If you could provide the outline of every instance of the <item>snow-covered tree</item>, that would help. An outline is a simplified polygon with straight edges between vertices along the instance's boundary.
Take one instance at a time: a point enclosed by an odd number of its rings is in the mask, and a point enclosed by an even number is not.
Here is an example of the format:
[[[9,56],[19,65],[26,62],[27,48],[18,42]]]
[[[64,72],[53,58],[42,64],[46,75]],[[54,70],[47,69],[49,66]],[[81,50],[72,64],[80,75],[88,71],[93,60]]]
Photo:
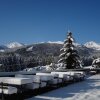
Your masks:
[[[81,64],[78,53],[73,44],[74,40],[72,36],[72,33],[70,32],[68,32],[67,38],[64,42],[63,48],[61,49],[61,53],[59,57],[60,57],[60,61],[59,59],[58,63],[63,63],[66,68],[66,69],[70,69],[77,68],[81,67]]]
[[[94,59],[92,63],[92,66],[96,68],[100,68],[100,58],[96,58],[98,59]]]

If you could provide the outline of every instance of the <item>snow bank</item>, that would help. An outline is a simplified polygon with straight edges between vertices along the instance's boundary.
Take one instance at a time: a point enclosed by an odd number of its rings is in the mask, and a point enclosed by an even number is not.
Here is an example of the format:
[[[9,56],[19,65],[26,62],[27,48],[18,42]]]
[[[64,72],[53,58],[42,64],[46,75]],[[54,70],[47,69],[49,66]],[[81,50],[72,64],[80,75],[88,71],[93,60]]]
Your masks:
[[[50,65],[40,66],[35,67],[31,68],[27,68],[22,71],[33,72],[35,73],[37,71],[46,71],[59,70],[64,70],[66,68],[63,66],[66,66],[62,63],[57,63],[59,64],[51,63]]]
[[[92,66],[88,66],[86,67],[82,67],[85,69],[96,69]]]
[[[100,100],[100,75],[94,75],[96,76],[92,76],[88,78],[86,79],[88,80],[78,83],[69,85],[65,87],[58,89],[55,90],[41,95],[36,96],[32,98],[26,100]]]

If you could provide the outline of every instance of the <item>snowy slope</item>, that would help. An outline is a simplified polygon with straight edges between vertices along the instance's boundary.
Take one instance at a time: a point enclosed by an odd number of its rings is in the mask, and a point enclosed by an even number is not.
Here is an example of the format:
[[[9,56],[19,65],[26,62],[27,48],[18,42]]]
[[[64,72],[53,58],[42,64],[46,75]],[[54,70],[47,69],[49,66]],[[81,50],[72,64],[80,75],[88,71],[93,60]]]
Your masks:
[[[87,47],[87,48],[91,48],[96,50],[100,50],[100,44],[99,44],[95,42],[91,41],[92,42],[88,42],[83,45]]]
[[[32,46],[26,49],[28,50],[25,51],[32,51],[33,50],[33,46]]]
[[[67,86],[53,91],[40,95],[36,96],[32,98],[26,100],[100,100],[100,75],[95,75],[93,76],[92,76],[88,78],[85,81],[73,84]]]
[[[59,44],[63,44],[65,42],[59,41],[49,41],[46,43],[50,43],[53,44],[51,43]],[[82,46],[78,43],[73,43],[75,47],[76,46]]]
[[[82,45],[78,43],[73,42],[75,43],[72,44],[76,47],[81,47]]]
[[[7,44],[7,47],[10,48],[15,48],[25,46],[22,44],[17,42],[14,42]]]
[[[49,41],[46,43],[52,43],[59,44],[63,44],[63,42],[61,41]]]

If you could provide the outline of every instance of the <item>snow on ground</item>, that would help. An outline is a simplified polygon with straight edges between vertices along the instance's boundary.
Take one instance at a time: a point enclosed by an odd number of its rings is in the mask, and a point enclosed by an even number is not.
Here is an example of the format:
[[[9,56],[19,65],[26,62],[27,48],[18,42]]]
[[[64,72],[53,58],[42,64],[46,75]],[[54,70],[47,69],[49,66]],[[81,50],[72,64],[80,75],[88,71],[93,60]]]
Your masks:
[[[95,69],[95,67],[91,66],[87,66],[82,68],[86,69]]]
[[[95,76],[88,77],[85,81],[69,85],[65,87],[54,90],[50,92],[48,92],[44,94],[36,96],[32,98],[26,100],[100,100],[100,75],[93,75]]]
[[[35,67],[31,68],[27,68],[22,71],[26,71],[29,72],[32,71],[30,72],[35,71],[33,72],[38,71],[46,71],[59,70],[65,70],[64,64],[62,63],[54,64],[56,63],[51,63],[50,65],[40,66]]]

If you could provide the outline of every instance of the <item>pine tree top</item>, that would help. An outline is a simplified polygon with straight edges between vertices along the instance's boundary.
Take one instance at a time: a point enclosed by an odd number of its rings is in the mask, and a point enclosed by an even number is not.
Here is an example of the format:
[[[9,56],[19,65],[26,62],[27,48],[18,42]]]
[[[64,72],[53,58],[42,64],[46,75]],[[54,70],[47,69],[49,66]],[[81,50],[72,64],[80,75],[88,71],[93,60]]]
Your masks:
[[[68,34],[67,32],[68,36],[72,36],[72,32],[68,32]]]

